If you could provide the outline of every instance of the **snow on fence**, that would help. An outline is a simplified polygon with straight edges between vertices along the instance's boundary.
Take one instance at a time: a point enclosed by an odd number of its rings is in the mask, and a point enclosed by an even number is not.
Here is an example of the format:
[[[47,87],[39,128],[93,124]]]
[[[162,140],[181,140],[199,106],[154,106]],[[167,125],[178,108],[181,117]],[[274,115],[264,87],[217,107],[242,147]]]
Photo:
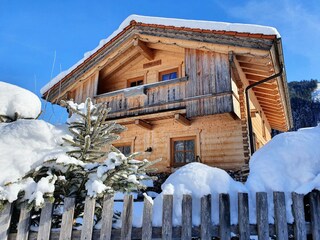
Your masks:
[[[259,239],[269,239],[269,236],[276,236],[276,239],[288,239],[288,236],[293,235],[295,239],[307,239],[307,234],[311,234],[314,239],[320,239],[320,192],[313,192],[309,194],[310,214],[310,221],[306,222],[305,218],[304,201],[304,195],[292,193],[294,224],[287,224],[286,219],[285,196],[283,192],[273,192],[275,224],[268,224],[267,193],[262,192],[256,194],[256,207],[257,205],[256,220],[257,224],[249,224],[248,193],[238,193],[238,225],[230,225],[230,202],[228,194],[219,194],[219,225],[213,225],[211,222],[211,194],[201,198],[201,222],[200,226],[192,226],[192,197],[184,194],[182,202],[182,226],[172,226],[172,219],[173,195],[164,195],[163,202],[162,223],[162,227],[152,227],[152,214],[160,214],[152,212],[152,204],[148,198],[144,199],[143,219],[142,228],[132,228],[133,197],[130,195],[125,196],[122,215],[122,229],[112,229],[112,220],[114,199],[112,195],[104,196],[102,225],[101,230],[93,230],[93,222],[95,206],[95,199],[87,198],[85,202],[85,209],[82,230],[73,230],[73,217],[75,206],[75,199],[71,198],[66,198],[62,220],[61,229],[57,230],[51,230],[51,221],[53,204],[47,201],[41,212],[40,223],[38,232],[31,232],[29,229],[30,213],[26,205],[23,205],[20,214],[19,222],[17,228],[17,233],[9,233],[12,205],[8,203],[0,213],[0,240],[13,239],[39,239],[43,240],[50,239],[57,239],[61,240],[78,239],[84,240],[97,239],[150,239],[155,238],[170,239],[174,238],[189,239],[193,237],[199,237],[204,240],[214,237],[218,237],[223,240],[232,238],[230,236],[238,236],[240,240],[245,239],[250,239],[250,235],[257,235]]]

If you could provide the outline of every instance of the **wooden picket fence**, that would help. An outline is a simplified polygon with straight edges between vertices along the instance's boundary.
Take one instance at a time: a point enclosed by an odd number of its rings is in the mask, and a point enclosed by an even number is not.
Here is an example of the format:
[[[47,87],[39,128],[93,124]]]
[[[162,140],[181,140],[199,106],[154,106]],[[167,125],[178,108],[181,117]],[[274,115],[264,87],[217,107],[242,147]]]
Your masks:
[[[90,198],[86,198],[85,205],[84,216],[82,230],[73,230],[73,218],[75,206],[75,199],[71,198],[66,198],[64,204],[64,209],[62,220],[61,229],[57,230],[51,229],[52,213],[53,203],[46,202],[44,207],[41,212],[40,221],[38,232],[33,232],[29,231],[30,213],[26,205],[22,206],[19,221],[17,228],[17,233],[9,233],[9,229],[12,212],[12,205],[8,203],[0,213],[0,240],[13,239],[23,240],[30,239],[39,239],[43,240],[52,239],[66,240],[73,239],[89,240],[92,239],[152,239],[156,238],[169,239],[190,239],[193,237],[204,239],[211,239],[215,237],[222,239],[230,239],[232,234],[237,236],[241,240],[249,240],[251,235],[257,235],[259,239],[269,239],[269,236],[282,240],[292,236],[296,239],[307,239],[307,235],[312,235],[312,239],[320,239],[320,196],[319,192],[313,192],[309,194],[310,217],[310,221],[306,222],[305,218],[304,201],[304,195],[292,193],[294,224],[287,224],[286,219],[285,196],[283,192],[273,192],[275,224],[268,224],[268,202],[266,193],[261,192],[256,194],[256,208],[257,224],[249,224],[248,193],[238,193],[238,225],[230,225],[230,200],[228,194],[219,194],[219,225],[213,225],[211,222],[211,196],[208,195],[201,198],[201,222],[200,226],[192,226],[192,199],[190,195],[184,195],[182,202],[182,226],[177,227],[172,225],[172,221],[173,195],[164,195],[163,202],[162,223],[162,227],[152,227],[152,214],[160,214],[152,212],[152,204],[146,197],[144,200],[143,219],[142,228],[132,228],[133,197],[129,195],[125,196],[122,215],[122,229],[112,229],[112,221],[114,200],[112,195],[105,196],[103,203],[102,226],[101,230],[93,230],[93,222],[95,206],[95,200]]]

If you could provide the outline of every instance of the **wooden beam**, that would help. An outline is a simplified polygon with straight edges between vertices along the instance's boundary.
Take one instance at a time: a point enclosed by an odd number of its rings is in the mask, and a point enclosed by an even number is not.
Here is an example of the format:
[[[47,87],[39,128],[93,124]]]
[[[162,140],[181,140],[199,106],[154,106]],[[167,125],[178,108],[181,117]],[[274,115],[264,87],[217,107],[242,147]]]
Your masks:
[[[142,120],[138,119],[136,120],[135,121],[135,125],[139,126],[140,127],[145,129],[152,130],[152,125]]]
[[[174,117],[175,117],[175,121],[181,124],[186,126],[190,126],[191,125],[191,121],[183,116],[184,115],[179,114],[175,114]]]
[[[138,39],[137,39],[134,41],[134,45],[142,55],[150,61],[154,59],[154,54],[153,50],[148,47],[144,42]]]
[[[242,68],[257,70],[263,71],[266,72],[273,71],[274,73],[274,68],[273,70],[272,66],[264,66],[256,64],[250,63],[240,63],[242,62],[239,63]]]

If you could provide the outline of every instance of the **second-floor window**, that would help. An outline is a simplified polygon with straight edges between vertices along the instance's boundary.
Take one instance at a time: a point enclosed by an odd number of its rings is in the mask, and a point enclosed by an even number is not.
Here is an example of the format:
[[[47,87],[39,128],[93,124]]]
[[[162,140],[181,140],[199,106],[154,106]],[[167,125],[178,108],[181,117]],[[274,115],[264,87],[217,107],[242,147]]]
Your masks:
[[[144,83],[143,77],[136,77],[138,78],[129,79],[127,82],[127,87],[133,87],[141,85],[145,84]]]
[[[178,78],[178,68],[174,68],[176,69],[172,69],[165,71],[163,71],[159,73],[159,77],[160,81],[164,81],[172,79]]]

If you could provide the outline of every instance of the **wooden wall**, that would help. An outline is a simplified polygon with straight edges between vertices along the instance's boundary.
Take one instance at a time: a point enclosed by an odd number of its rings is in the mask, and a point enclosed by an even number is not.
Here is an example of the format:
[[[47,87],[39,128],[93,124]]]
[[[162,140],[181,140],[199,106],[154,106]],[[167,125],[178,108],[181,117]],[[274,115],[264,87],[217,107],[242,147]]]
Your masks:
[[[152,160],[162,158],[162,161],[156,165],[159,171],[168,171],[171,169],[170,160],[170,138],[196,136],[196,143],[197,155],[199,155],[203,163],[213,166],[228,169],[238,169],[245,164],[244,157],[242,132],[240,120],[235,120],[228,114],[219,114],[217,115],[193,118],[191,126],[185,126],[170,119],[161,120],[152,122],[153,128],[152,130],[143,129],[133,124],[125,125],[129,129],[122,133],[120,138],[116,143],[120,144],[122,143],[129,144],[133,147],[133,151],[139,151],[144,152],[149,146],[153,149],[151,153],[147,153],[142,157]]]
[[[80,82],[72,92],[70,95],[71,95],[71,98],[73,98],[75,102],[79,103],[84,102],[87,97],[90,97],[92,100],[96,94],[98,78],[98,74],[93,74],[86,79]]]

